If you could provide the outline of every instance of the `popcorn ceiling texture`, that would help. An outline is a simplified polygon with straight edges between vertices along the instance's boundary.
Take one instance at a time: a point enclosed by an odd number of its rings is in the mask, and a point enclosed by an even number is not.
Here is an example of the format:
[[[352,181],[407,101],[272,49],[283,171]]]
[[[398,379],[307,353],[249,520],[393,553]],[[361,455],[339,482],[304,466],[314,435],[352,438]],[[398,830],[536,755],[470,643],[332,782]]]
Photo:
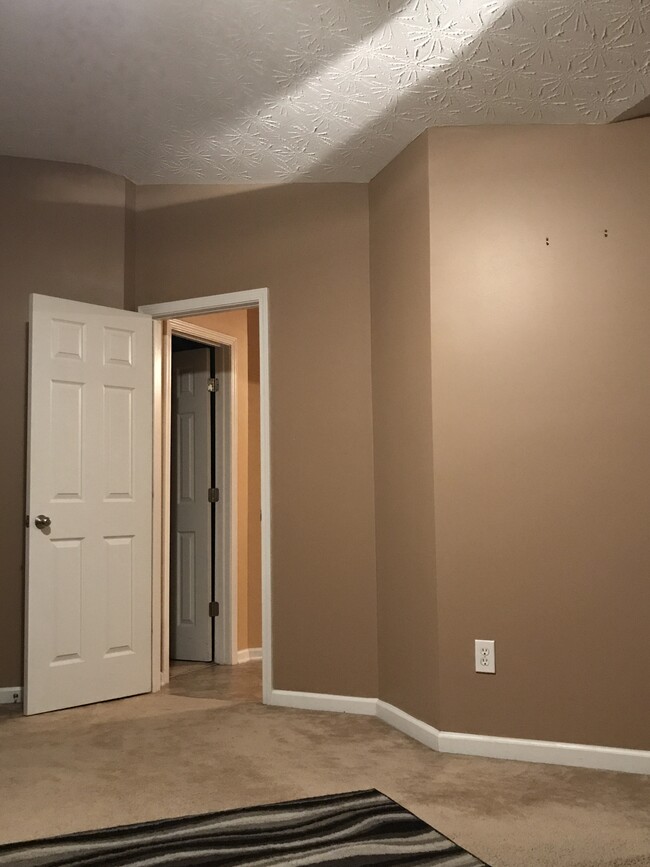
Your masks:
[[[496,123],[605,123],[629,109],[650,92],[650,0],[292,0],[23,0],[0,5],[0,153],[91,164],[126,176],[137,183],[255,183],[297,181],[368,181],[427,126]]]

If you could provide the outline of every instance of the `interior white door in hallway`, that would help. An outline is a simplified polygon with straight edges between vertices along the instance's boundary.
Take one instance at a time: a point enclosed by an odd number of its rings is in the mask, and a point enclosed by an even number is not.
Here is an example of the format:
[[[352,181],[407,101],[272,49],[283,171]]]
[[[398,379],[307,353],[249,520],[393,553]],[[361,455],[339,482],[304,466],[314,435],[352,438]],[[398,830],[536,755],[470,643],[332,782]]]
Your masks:
[[[152,474],[152,321],[150,316],[38,295],[31,296],[28,439],[25,712],[31,714],[147,692],[151,689]]]
[[[211,480],[210,369],[210,351],[207,347],[172,353],[172,454],[170,608],[170,655],[172,659],[206,661],[213,660],[211,604],[212,596],[212,508],[209,498]]]

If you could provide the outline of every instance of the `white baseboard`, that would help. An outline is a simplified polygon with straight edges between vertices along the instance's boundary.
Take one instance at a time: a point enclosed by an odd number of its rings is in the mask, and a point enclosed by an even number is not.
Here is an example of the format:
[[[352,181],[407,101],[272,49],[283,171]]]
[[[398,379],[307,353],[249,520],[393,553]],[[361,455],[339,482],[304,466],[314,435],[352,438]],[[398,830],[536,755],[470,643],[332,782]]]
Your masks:
[[[368,715],[375,716],[395,728],[438,752],[483,757],[641,774],[650,774],[650,751],[557,742],[497,737],[441,731],[388,703],[378,699],[276,690],[272,690],[270,704],[278,706]]]
[[[22,687],[2,687],[0,690],[0,704],[18,704],[22,703]]]
[[[541,763],[641,774],[650,774],[650,751],[569,743],[510,738],[496,737],[450,732],[439,732],[439,752]]]
[[[438,751],[439,736],[440,732],[435,728],[423,722],[388,703],[378,700],[376,713],[377,717],[405,734],[419,741],[431,749]]]
[[[237,656],[237,663],[243,663],[262,659],[262,648],[247,648],[249,649],[239,650]]]
[[[278,706],[310,710],[317,710],[375,716],[377,699],[313,693],[288,691],[274,689],[271,693],[269,704]]]

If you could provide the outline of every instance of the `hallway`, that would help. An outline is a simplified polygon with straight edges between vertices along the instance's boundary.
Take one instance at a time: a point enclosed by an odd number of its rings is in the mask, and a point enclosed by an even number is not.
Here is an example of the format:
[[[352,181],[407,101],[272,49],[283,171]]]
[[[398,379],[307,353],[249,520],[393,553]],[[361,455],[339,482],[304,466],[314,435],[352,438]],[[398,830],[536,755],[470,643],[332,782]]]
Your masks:
[[[80,830],[375,787],[496,867],[648,867],[650,863],[650,778],[641,776],[437,754],[373,718],[261,706],[261,663],[254,662],[231,667],[192,663],[174,664],[170,682],[163,692],[27,718],[11,707],[0,708],[0,754],[2,758],[2,809],[0,813],[0,841],[5,842]]]

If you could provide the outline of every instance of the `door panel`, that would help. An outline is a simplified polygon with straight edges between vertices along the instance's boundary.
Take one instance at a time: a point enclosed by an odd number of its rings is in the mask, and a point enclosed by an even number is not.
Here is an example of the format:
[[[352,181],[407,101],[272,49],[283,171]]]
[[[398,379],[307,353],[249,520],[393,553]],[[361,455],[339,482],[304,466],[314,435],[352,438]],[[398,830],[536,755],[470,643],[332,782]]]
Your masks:
[[[72,661],[81,661],[82,612],[81,608],[82,588],[82,539],[53,540],[50,555],[52,571],[52,604],[50,609],[52,613],[54,630],[54,645],[51,663],[55,665]]]
[[[209,614],[209,604],[212,598],[211,523],[212,508],[208,500],[211,472],[210,396],[208,388],[210,373],[210,351],[206,347],[172,354],[172,461],[170,605],[170,654],[173,659],[212,661],[212,626]]]
[[[105,458],[103,483],[105,500],[132,500],[133,462],[134,453],[133,444],[133,388],[104,386],[104,416],[105,420],[104,431],[105,442],[104,453]]]
[[[133,541],[133,536],[105,538],[106,567],[104,588],[105,612],[105,656],[117,654],[133,653]]]
[[[82,437],[84,402],[83,384],[74,382],[61,382],[53,380],[51,384],[50,441],[50,459],[52,463],[52,492],[54,500],[82,500]]]
[[[26,679],[25,712],[31,714],[150,691],[151,687],[152,367],[152,321],[148,316],[34,294],[31,307],[28,445],[28,507],[26,609]],[[46,515],[52,523],[40,530],[33,522],[38,515]]]

